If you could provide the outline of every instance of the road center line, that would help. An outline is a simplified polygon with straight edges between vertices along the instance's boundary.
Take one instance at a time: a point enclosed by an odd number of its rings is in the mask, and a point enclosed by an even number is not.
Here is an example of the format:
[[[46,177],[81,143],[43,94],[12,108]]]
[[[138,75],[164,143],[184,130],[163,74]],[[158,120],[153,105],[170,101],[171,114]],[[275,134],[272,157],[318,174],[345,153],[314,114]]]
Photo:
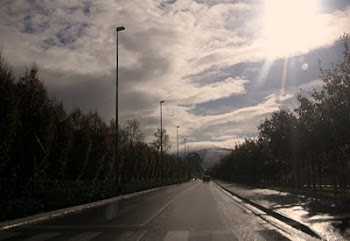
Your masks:
[[[142,227],[142,224],[136,224],[134,225],[41,225],[43,226],[36,225],[32,225],[24,226],[24,228],[31,229],[77,229],[75,228],[82,229],[89,229],[108,228],[125,228],[136,229]]]
[[[102,233],[96,232],[87,232],[85,233],[81,233],[76,236],[73,237],[65,241],[88,241],[93,239]]]
[[[201,183],[199,182],[195,185],[191,186],[187,188],[183,191],[168,202],[163,206],[156,212],[143,223],[142,226],[145,226],[146,225],[158,215],[173,202],[180,196],[186,192],[190,190],[195,188],[196,187]]]
[[[19,235],[19,233],[5,232],[0,232],[0,240],[3,240],[11,238],[15,236]]]
[[[188,229],[187,231],[169,231],[163,241],[187,241],[189,240],[189,236],[190,236]]]
[[[136,241],[140,241],[144,236],[147,232],[148,231],[143,231],[139,237],[138,237]]]
[[[43,241],[54,237],[59,235],[61,233],[57,233],[55,232],[53,233],[45,233],[36,235],[28,239],[23,240],[25,241]]]

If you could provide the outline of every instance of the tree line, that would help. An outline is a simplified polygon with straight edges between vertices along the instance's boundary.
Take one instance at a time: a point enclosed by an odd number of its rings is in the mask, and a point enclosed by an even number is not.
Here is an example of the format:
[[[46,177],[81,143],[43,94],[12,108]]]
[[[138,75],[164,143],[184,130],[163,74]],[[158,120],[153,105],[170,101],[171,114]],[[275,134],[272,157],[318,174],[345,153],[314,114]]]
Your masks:
[[[62,102],[54,98],[49,98],[46,87],[38,74],[38,68],[35,64],[20,77],[16,78],[12,69],[1,53],[0,55],[0,191],[2,195],[0,202],[1,209],[9,211],[3,213],[2,219],[12,218],[15,207],[11,208],[16,199],[21,206],[16,209],[25,209],[24,198],[27,204],[33,199],[33,209],[37,209],[38,203],[48,209],[95,200],[137,190],[183,181],[187,179],[187,170],[186,163],[167,154],[169,143],[169,136],[164,129],[163,133],[165,145],[162,166],[159,154],[159,129],[155,134],[155,139],[152,145],[145,144],[139,122],[135,120],[129,120],[123,125],[118,125],[119,147],[118,159],[116,162],[116,124],[115,119],[106,124],[97,112],[84,113],[78,108],[69,113],[65,111]]]
[[[223,157],[210,171],[212,175],[226,180],[253,185],[284,185],[298,187],[309,187],[315,189],[320,189],[331,186],[336,194],[343,194],[349,186],[350,160],[350,65],[349,34],[344,34],[341,38],[343,45],[343,59],[332,65],[331,69],[324,69],[319,61],[321,79],[324,83],[320,90],[315,89],[310,93],[306,94],[301,91],[297,98],[297,107],[293,110],[281,108],[263,121],[258,127],[259,133],[258,138],[245,140],[242,144],[237,145],[231,153]]]

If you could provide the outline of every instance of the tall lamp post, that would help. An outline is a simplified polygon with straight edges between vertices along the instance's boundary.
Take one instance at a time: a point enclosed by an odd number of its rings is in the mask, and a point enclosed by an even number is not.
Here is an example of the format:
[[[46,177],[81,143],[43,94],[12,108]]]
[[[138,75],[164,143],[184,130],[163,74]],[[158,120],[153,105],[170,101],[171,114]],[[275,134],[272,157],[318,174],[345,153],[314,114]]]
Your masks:
[[[162,140],[163,136],[162,125],[162,103],[166,102],[163,100],[161,101],[160,102],[160,122],[161,126],[160,133],[161,131],[160,136],[160,161],[161,165],[160,180],[162,183],[162,174],[163,168],[162,161],[163,153]]]
[[[119,138],[118,131],[119,133],[118,126],[118,33],[121,31],[125,30],[125,27],[121,26],[120,26],[116,28],[116,103],[115,108],[116,108],[115,112],[116,120],[116,138],[115,155],[115,159],[116,157],[115,164],[115,173],[117,179],[118,177],[118,173],[117,175],[118,170],[119,152]]]
[[[178,134],[178,128],[181,126],[177,126],[177,157],[179,160],[179,147]]]
[[[187,160],[188,164],[189,176],[191,179],[191,172],[190,161],[189,155],[190,156],[189,150],[190,152],[189,145],[187,145]]]
[[[184,160],[185,162],[187,157],[187,172],[189,178],[189,163],[186,153],[186,144],[187,138],[184,138]]]

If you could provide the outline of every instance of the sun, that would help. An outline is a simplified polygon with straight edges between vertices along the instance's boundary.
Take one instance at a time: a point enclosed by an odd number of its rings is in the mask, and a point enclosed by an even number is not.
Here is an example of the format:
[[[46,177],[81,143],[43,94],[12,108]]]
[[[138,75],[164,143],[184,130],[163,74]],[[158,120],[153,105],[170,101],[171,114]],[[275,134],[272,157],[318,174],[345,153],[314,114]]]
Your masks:
[[[317,20],[317,0],[265,0],[262,39],[262,43],[266,57],[271,58],[284,57],[292,55],[296,53],[301,53],[306,52],[319,40],[315,34],[319,27],[319,23]]]

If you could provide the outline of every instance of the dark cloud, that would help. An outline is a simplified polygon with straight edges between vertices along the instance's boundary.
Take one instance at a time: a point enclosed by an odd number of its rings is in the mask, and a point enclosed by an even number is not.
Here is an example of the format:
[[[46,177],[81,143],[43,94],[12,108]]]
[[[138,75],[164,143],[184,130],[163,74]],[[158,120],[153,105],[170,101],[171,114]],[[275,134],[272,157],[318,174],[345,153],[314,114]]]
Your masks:
[[[254,0],[193,0],[196,2],[209,5],[209,6],[213,6],[219,4],[231,4],[248,3],[255,3],[260,1]]]
[[[40,74],[51,94],[62,100],[68,111],[78,107],[85,111],[98,111],[107,122],[115,116],[115,25],[118,23],[126,27],[126,31],[120,33],[119,44],[120,53],[119,66],[119,106],[120,120],[135,119],[139,120],[147,138],[151,139],[155,130],[159,125],[159,100],[165,98],[167,105],[164,109],[164,124],[173,135],[175,131],[174,126],[180,125],[184,135],[192,136],[193,140],[204,143],[224,141],[228,138],[241,139],[256,133],[256,126],[260,119],[281,105],[293,105],[292,98],[285,101],[279,99],[284,60],[275,60],[262,80],[260,76],[265,63],[261,61],[264,51],[260,45],[262,28],[263,0],[194,0],[177,1],[173,0],[136,2],[107,0],[103,1],[40,1],[4,0],[0,6],[2,12],[0,16],[1,44],[5,42],[4,53],[8,53],[17,74],[24,64],[30,65],[32,61],[38,61]],[[295,94],[299,85],[305,86],[319,77],[317,62],[320,58],[326,67],[340,57],[342,49],[338,44],[289,59],[285,87],[286,92]],[[350,6],[347,0],[333,1],[321,0],[321,11],[329,14],[319,17],[326,22],[325,33],[338,33],[347,27],[346,12],[340,11]],[[331,44],[336,37],[327,36],[309,48],[317,48],[321,45]],[[308,68],[301,69],[302,64],[308,64]]]
[[[164,53],[163,49],[172,44],[172,42],[176,42],[177,36],[175,32],[169,29],[151,28],[133,34],[132,36],[126,35],[122,37],[120,43],[121,43],[120,48],[124,48],[126,50],[136,54],[137,58],[134,65],[127,67],[120,67],[120,73],[128,82],[128,84],[132,85],[138,82],[145,82],[162,78],[168,73],[174,60]]]
[[[115,92],[115,76],[111,75],[102,76],[80,75],[70,75],[44,70],[44,73],[40,75],[42,79],[50,91],[51,95],[55,97],[59,100],[62,100],[67,110],[70,111],[76,108],[81,108],[84,112],[93,111],[98,111],[104,120],[107,122],[113,118],[115,118]],[[155,122],[152,117],[148,118],[153,112],[155,107],[158,103],[158,97],[146,91],[134,91],[127,87],[125,82],[119,82],[119,109],[121,122],[130,119],[136,119],[143,122],[144,119],[147,124],[154,124]]]
[[[320,12],[322,13],[326,13],[338,10],[343,10],[349,7],[349,0],[339,0],[335,1],[323,0],[319,0],[318,4]]]
[[[136,84],[145,84],[149,81],[159,80],[165,76],[168,72],[171,65],[171,61],[170,60],[160,56],[153,55],[143,56],[138,59],[138,63],[133,66],[127,67],[120,67],[120,76],[126,80],[126,85],[131,87]]]
[[[62,99],[65,106],[68,111],[71,111],[76,108],[80,108],[85,112],[94,111],[98,111],[107,122],[112,117],[110,113],[114,113],[115,101],[115,90],[112,83],[113,77],[109,76],[96,77],[85,75],[62,74],[56,72],[46,71],[41,75],[44,82],[47,86],[52,96],[55,96],[58,100]]]

